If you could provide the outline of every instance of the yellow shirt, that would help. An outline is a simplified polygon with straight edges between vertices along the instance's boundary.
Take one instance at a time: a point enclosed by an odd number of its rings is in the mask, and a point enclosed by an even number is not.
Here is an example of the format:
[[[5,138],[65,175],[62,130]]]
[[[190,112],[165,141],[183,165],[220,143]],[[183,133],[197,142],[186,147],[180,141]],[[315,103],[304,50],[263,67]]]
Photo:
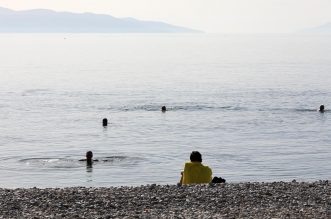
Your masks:
[[[212,170],[207,166],[202,165],[201,162],[186,162],[185,165],[183,175],[183,179],[182,184],[184,185],[191,184],[210,183],[212,179]]]

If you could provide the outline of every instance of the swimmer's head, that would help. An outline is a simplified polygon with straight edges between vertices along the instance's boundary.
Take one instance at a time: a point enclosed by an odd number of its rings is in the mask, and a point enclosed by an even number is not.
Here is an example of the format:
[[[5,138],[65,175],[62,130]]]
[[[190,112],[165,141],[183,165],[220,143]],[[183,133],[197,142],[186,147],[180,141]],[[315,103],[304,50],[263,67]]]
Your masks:
[[[105,117],[102,121],[104,127],[108,125],[108,119],[106,118]]]
[[[324,105],[321,105],[319,110],[320,112],[324,112],[325,108]]]
[[[164,112],[166,111],[166,106],[162,106],[161,111]]]
[[[91,160],[93,158],[93,154],[92,151],[87,151],[86,154],[86,159]]]
[[[191,152],[190,158],[191,162],[202,162],[202,158],[201,154],[197,151],[192,151],[192,154]]]

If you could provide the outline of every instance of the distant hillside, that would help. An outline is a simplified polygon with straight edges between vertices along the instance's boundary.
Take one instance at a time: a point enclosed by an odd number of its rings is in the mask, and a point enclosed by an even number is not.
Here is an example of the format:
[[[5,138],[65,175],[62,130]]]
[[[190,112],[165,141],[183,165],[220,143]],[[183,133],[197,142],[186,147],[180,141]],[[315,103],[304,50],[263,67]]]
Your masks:
[[[89,33],[93,32],[102,33],[195,33],[200,31],[172,25],[166,23],[153,21],[143,21],[132,18],[116,18],[110,15],[87,13],[82,13],[56,12],[51,10],[39,9],[23,11],[15,11],[5,8],[0,8],[0,32],[43,32],[54,33],[58,32],[79,33]]]
[[[326,23],[328,24],[325,24],[321,26],[316,27],[304,30],[303,32],[306,33],[322,33],[320,34],[326,33],[331,34],[331,23]]]

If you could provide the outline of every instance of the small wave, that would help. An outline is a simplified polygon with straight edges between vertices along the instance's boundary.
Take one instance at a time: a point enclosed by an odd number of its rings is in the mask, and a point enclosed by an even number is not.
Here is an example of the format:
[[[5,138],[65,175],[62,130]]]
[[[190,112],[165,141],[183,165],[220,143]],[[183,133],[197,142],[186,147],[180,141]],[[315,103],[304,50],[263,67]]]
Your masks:
[[[25,158],[27,159],[22,159],[18,161],[22,163],[23,163],[27,166],[33,167],[48,168],[76,168],[80,166],[81,165],[77,165],[76,161],[72,159],[58,158]]]
[[[266,112],[264,111],[275,112],[318,112],[318,109],[313,109],[303,108],[299,109],[301,108],[270,108],[272,109],[264,108],[259,108],[261,109],[257,109],[257,111]],[[325,111],[327,111],[326,109]]]
[[[174,106],[169,106],[167,107],[167,111],[221,111],[225,110],[234,111],[241,111],[246,110],[248,109],[244,107],[226,106],[220,106],[200,105],[172,105]],[[100,107],[97,109],[104,110],[127,111],[161,111],[161,105],[141,105],[139,106],[132,106],[112,107]]]
[[[37,163],[44,162],[46,163],[59,161],[61,159],[55,158],[28,158],[19,160],[20,162],[29,163]]]
[[[295,111],[300,112],[317,112],[320,110],[316,109],[295,109]],[[328,110],[323,111],[326,112],[330,110]]]
[[[48,89],[29,89],[27,90],[26,90],[22,92],[22,96],[30,95],[41,94],[50,94],[50,90]]]
[[[116,156],[111,156],[99,157],[95,158],[100,162],[95,162],[95,165],[107,165],[105,166],[111,165],[111,166],[115,165],[124,166],[128,166],[137,165],[137,163],[141,162],[142,159],[138,157],[119,156],[114,155]]]
[[[143,105],[141,106],[137,106],[130,108],[132,109],[128,108],[125,108],[125,111],[138,111],[136,110],[140,111],[138,110],[151,111],[160,111],[162,106],[150,105]]]
[[[221,110],[232,109],[237,110],[232,107],[228,106],[219,107],[213,106],[199,105],[195,105],[193,106],[175,106],[172,108],[170,108],[170,110],[179,111],[210,111]]]
[[[101,157],[100,156],[99,161],[107,162],[111,162],[122,161],[127,159],[130,157],[124,156],[109,156],[105,157]]]
[[[69,158],[61,158],[39,157],[34,157],[36,158],[31,158],[19,159],[18,162],[24,164],[25,167],[38,168],[77,168],[85,166],[85,162],[79,161],[79,159]],[[122,156],[118,156],[114,155],[116,156],[95,157],[96,163],[95,161],[94,165],[121,164],[134,164],[138,162],[139,158],[134,157]]]
[[[318,112],[318,109],[300,108],[257,108],[253,107],[251,108],[247,107],[235,106],[222,106],[200,105],[173,105],[171,106],[167,106],[167,111],[186,111],[190,112],[199,111],[230,111],[228,112],[235,111],[249,111],[270,112]],[[138,106],[131,106],[109,107],[100,107],[97,109],[102,110],[106,110],[123,111],[127,112],[138,111],[148,111],[155,112],[160,111],[161,113],[161,105],[140,105]],[[325,112],[329,112],[331,110],[325,110]]]

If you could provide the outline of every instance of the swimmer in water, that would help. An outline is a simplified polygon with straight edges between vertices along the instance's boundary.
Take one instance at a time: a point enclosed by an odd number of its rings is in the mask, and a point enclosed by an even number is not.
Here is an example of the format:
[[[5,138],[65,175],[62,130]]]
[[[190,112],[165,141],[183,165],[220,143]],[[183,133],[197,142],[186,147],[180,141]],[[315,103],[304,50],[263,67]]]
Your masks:
[[[108,119],[106,118],[104,118],[102,122],[103,123],[103,127],[107,127],[108,125]]]
[[[78,161],[86,161],[87,165],[92,166],[92,163],[95,162],[100,161],[96,159],[96,160],[91,159],[93,158],[93,152],[91,151],[87,151],[86,154],[86,159],[82,159]]]
[[[321,105],[319,109],[319,112],[324,113],[325,112],[325,108],[324,105]]]

